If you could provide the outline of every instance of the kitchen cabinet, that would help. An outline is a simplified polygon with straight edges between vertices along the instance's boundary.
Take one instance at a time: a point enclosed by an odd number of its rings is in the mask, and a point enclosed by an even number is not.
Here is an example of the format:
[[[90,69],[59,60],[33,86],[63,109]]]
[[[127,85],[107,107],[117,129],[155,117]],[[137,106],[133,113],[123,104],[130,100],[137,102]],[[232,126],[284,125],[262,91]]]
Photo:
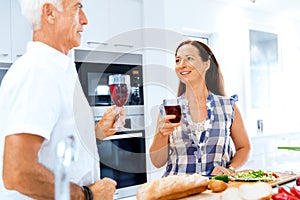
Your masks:
[[[0,20],[2,27],[0,31],[0,62],[7,63],[11,63],[13,62],[24,53],[26,49],[26,45],[27,41],[31,40],[32,30],[30,25],[22,14],[21,12],[21,8],[18,1],[14,0],[3,0],[1,4],[0,11],[2,15]]]
[[[83,32],[81,44],[84,46],[97,43],[103,42],[106,40],[104,39],[108,37],[108,9],[109,1],[105,0],[99,0],[95,1],[91,1],[85,2],[84,6],[83,8],[85,12],[88,19],[88,25],[84,26],[84,32]]]
[[[30,24],[27,20],[23,15],[21,11],[21,7],[20,6],[19,1],[13,0],[11,0],[11,48],[12,62],[13,62],[26,52],[26,43],[32,39],[32,28]]]
[[[142,27],[142,1],[140,0],[109,0],[110,5],[109,10],[109,24],[110,36],[113,37],[117,35],[121,34],[125,32],[134,30]]]
[[[80,48],[88,48],[121,49],[132,48],[134,41],[131,41],[131,37],[124,37],[120,36],[120,35],[133,30],[140,29],[142,26],[142,0],[98,0],[96,1],[89,1],[84,4],[84,10],[87,16],[89,21],[87,26],[85,26],[83,34]]]
[[[0,30],[0,62],[4,62],[7,63],[11,61],[11,55],[10,40],[11,42],[10,33],[10,0],[3,0],[1,3],[0,11],[1,15],[0,19],[0,23],[2,27]]]

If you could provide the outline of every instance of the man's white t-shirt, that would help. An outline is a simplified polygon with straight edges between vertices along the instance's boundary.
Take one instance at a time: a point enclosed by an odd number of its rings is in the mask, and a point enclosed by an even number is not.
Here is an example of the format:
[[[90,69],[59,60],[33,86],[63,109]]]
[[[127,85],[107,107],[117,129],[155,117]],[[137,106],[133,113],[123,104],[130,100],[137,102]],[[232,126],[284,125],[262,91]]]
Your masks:
[[[100,179],[99,159],[97,150],[92,111],[84,95],[79,81],[74,63],[71,58],[45,44],[38,42],[29,42],[27,46],[27,52],[11,66],[3,80],[0,89],[0,157],[1,161],[0,168],[1,172],[0,191],[0,199],[26,199],[25,196],[15,191],[8,191],[3,187],[2,172],[4,139],[7,135],[19,133],[27,133],[39,135],[43,137],[44,141],[39,152],[39,162],[52,171],[55,169],[56,151],[56,144],[70,135],[75,136],[76,146],[76,161],[72,163],[68,170],[70,177],[70,181],[79,185],[89,185]]]

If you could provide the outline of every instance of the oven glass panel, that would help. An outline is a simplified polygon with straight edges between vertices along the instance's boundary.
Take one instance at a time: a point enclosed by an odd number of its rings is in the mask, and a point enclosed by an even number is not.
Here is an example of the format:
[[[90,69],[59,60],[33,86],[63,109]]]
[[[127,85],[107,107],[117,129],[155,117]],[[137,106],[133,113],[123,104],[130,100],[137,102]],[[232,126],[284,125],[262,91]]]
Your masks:
[[[130,75],[131,79],[131,95],[126,105],[143,105],[143,103],[142,66],[138,65],[118,64],[109,64],[89,63],[75,62],[81,84],[84,92],[91,106],[107,106],[112,105],[112,102],[110,96],[108,84],[108,76],[114,74],[126,74]]]
[[[7,72],[9,68],[11,65],[11,63],[0,63],[0,86],[2,81],[2,80]]]
[[[97,141],[98,151],[100,158],[101,178],[108,177],[114,179],[117,183],[117,188],[121,188],[144,183],[147,181],[146,168],[145,143],[145,139],[142,137],[130,137],[132,138],[115,139],[111,140]]]
[[[1,69],[0,72],[0,86],[2,81],[2,80],[5,75],[7,71],[7,69]]]

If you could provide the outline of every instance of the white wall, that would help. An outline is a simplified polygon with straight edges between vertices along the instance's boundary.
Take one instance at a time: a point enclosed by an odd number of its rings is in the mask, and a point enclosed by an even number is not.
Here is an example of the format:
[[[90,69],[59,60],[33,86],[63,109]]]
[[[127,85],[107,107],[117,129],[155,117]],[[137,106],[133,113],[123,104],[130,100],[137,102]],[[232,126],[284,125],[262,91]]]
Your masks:
[[[278,34],[279,39],[280,57],[280,63],[282,72],[278,78],[278,90],[273,97],[277,99],[279,109],[269,110],[269,115],[265,115],[265,131],[270,132],[296,131],[300,129],[300,124],[295,114],[292,119],[284,116],[290,115],[291,111],[287,111],[286,102],[288,92],[292,93],[293,98],[297,99],[299,95],[295,93],[293,85],[299,84],[298,80],[296,77],[299,71],[297,65],[299,58],[300,49],[299,36],[299,21],[289,19],[284,16],[279,16],[258,12],[248,9],[243,9],[220,2],[216,3],[208,0],[189,0],[185,1],[175,0],[165,0],[165,28],[176,31],[180,33],[184,33],[191,29],[195,32],[200,32],[210,33],[214,36],[214,41],[211,46],[220,64],[225,80],[225,88],[228,95],[239,94],[239,100],[238,105],[241,110],[250,134],[255,134],[255,120],[260,117],[250,113],[249,108],[250,103],[249,66],[249,29],[264,31]],[[289,122],[291,125],[274,128],[274,124],[284,124]],[[294,104],[294,109],[299,110],[300,106]]]

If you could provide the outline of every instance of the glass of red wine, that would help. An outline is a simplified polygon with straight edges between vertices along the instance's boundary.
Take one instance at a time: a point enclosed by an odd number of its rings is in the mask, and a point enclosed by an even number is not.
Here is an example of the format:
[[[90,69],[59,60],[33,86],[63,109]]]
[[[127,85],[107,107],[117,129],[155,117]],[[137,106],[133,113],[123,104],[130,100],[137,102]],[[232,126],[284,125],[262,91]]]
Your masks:
[[[179,99],[165,99],[163,100],[163,104],[165,111],[166,115],[174,115],[177,117],[173,119],[168,120],[172,123],[179,123],[181,120],[182,113],[181,112],[181,107]]]
[[[110,91],[110,95],[113,102],[116,106],[121,107],[125,105],[128,100],[130,93],[130,77],[129,75],[119,74],[113,74],[115,75],[110,75],[109,78],[108,83]],[[114,129],[113,127],[112,130],[122,130],[126,129],[122,124],[120,117],[118,116],[116,120],[117,120],[117,125]]]

